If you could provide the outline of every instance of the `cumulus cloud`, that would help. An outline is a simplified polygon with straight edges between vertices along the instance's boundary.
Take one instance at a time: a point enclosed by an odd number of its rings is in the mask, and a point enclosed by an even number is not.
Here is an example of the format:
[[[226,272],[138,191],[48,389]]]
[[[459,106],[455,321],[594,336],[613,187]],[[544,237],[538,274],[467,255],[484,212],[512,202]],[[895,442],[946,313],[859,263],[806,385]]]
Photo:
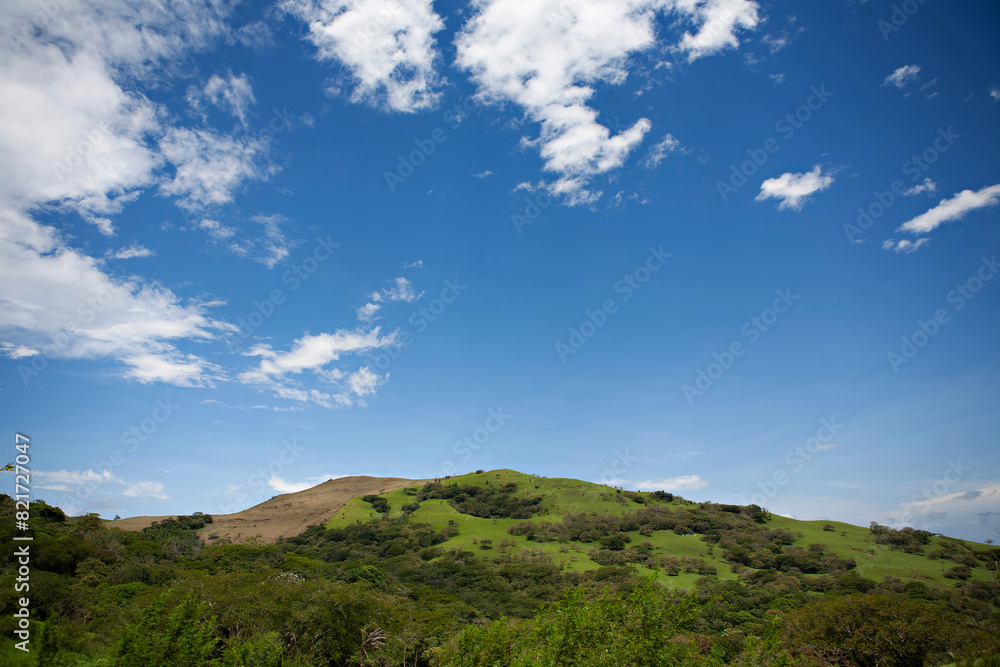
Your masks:
[[[621,167],[652,126],[644,117],[614,135],[598,121],[597,111],[588,105],[598,84],[621,85],[627,79],[629,55],[650,49],[657,43],[656,14],[662,12],[676,12],[680,18],[697,26],[697,32],[686,32],[676,47],[692,60],[737,45],[736,31],[757,26],[757,4],[746,0],[715,0],[705,3],[688,0],[579,0],[570,4],[559,0],[482,0],[476,4],[477,11],[457,35],[457,66],[471,73],[483,101],[498,104],[512,102],[523,109],[528,120],[540,125],[540,135],[534,139],[523,137],[521,145],[537,149],[544,162],[544,169],[557,175],[554,182],[543,184],[550,193],[563,196],[569,205],[594,203],[602,194],[587,187],[594,177]]]
[[[408,113],[432,107],[439,97],[440,78],[435,69],[436,52],[434,35],[445,27],[441,17],[433,11],[431,0],[287,0],[282,7],[307,22],[309,29],[308,38],[317,49],[319,60],[339,62],[352,78],[350,100],[382,107],[392,111]]]
[[[761,191],[754,200],[761,201],[771,198],[780,200],[778,209],[790,209],[799,211],[812,194],[827,189],[833,182],[835,178],[829,173],[823,175],[821,165],[816,165],[811,171],[803,173],[786,173],[778,177],[765,180],[761,186]]]
[[[919,74],[921,68],[915,64],[898,68],[884,79],[882,86],[892,85],[899,89],[903,89],[907,84],[916,80]]]
[[[686,32],[679,45],[682,50],[687,52],[689,61],[719,52],[728,48],[735,48],[739,46],[737,32],[742,29],[754,29],[759,21],[758,4],[747,0],[709,0],[705,2],[694,2],[690,0],[678,0],[676,6],[679,10],[690,12],[694,21],[701,26],[696,34]],[[780,50],[783,45],[771,51]]]
[[[966,190],[958,193],[949,199],[943,200],[935,207],[901,225],[897,231],[908,232],[915,234],[925,234],[932,231],[942,224],[963,218],[969,212],[983,208],[995,206],[1000,200],[1000,184],[984,187],[978,191]]]

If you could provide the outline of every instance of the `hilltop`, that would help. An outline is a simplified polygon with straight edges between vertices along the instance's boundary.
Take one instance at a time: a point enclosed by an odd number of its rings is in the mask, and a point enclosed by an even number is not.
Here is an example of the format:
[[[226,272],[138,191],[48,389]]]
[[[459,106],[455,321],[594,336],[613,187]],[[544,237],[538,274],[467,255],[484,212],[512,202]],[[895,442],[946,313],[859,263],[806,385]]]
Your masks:
[[[734,513],[736,506],[692,502],[672,494],[627,491],[576,479],[539,477],[504,468],[435,480],[357,476],[333,479],[301,492],[282,494],[239,513],[213,516],[213,522],[197,530],[198,537],[207,542],[254,538],[271,543],[300,534],[312,525],[332,529],[388,518],[428,524],[436,530],[452,529],[451,534],[438,548],[493,554],[529,551],[549,559],[567,570],[581,572],[612,564],[629,565],[671,587],[689,587],[708,572],[722,580],[739,579],[729,553],[704,542],[699,524],[705,521],[699,512]],[[947,586],[956,580],[945,573],[962,564],[949,558],[927,557],[941,551],[983,545],[929,534],[919,550],[877,541],[870,528],[834,521],[802,521],[769,514],[760,525],[770,531],[786,530],[795,538],[783,546],[792,549],[823,545],[823,555],[854,561],[853,573],[878,582],[888,577]],[[543,528],[563,521],[567,516],[622,517],[656,507],[677,518],[684,528],[643,532],[639,530],[607,531],[624,536],[622,548],[605,548],[596,540],[572,539],[536,530],[511,535],[511,528],[526,523]],[[483,517],[464,513],[443,498],[416,499],[426,483],[497,489],[514,484],[513,497],[528,500],[539,498],[537,512],[523,518]],[[115,527],[137,531],[170,517],[136,517],[113,522]],[[968,575],[970,580],[989,580],[986,568],[973,567]],[[672,568],[649,566],[669,557],[680,559]],[[387,511],[378,512],[370,497],[383,498]],[[649,544],[640,560],[628,549]]]
[[[325,522],[353,498],[370,494],[378,494],[399,489],[408,485],[426,483],[422,481],[390,477],[350,476],[329,480],[303,491],[279,495],[238,513],[212,515],[213,523],[199,530],[199,537],[206,540],[211,536],[215,539],[230,539],[237,542],[254,536],[265,542],[274,542],[282,538],[296,535],[304,531],[307,527]],[[113,522],[114,527],[137,532],[163,520],[178,519],[177,515],[131,517]]]

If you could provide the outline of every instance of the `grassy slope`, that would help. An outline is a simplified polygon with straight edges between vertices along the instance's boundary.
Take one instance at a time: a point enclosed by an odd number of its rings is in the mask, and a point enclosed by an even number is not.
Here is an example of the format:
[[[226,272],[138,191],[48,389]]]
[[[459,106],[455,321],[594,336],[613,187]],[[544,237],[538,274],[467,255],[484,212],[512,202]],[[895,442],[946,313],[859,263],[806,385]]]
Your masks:
[[[858,562],[857,573],[877,582],[889,575],[904,580],[918,580],[950,586],[955,582],[943,577],[942,573],[956,564],[949,560],[933,560],[869,543],[869,528],[831,521],[801,521],[775,516],[767,525],[803,534],[794,546],[822,543],[830,551],[844,557],[852,557]],[[447,549],[463,549],[482,554],[484,559],[495,557],[501,540],[512,539],[516,544],[515,549],[541,550],[567,569],[580,571],[599,567],[586,556],[593,544],[548,542],[542,543],[530,542],[525,537],[508,535],[507,528],[521,521],[512,519],[484,519],[461,514],[444,500],[427,500],[412,515],[413,520],[428,523],[437,528],[444,528],[452,520],[461,532],[440,546]],[[512,481],[518,485],[517,496],[543,496],[543,512],[530,521],[559,521],[565,513],[625,514],[645,507],[630,500],[623,503],[616,499],[616,492],[608,487],[579,480],[537,477],[505,469],[450,478],[446,483],[500,486]],[[631,532],[632,544],[651,542],[660,554],[703,558],[717,567],[720,580],[736,578],[718,548],[709,556],[707,544],[696,535],[677,535],[670,531],[657,531],[650,537]],[[331,528],[379,517],[369,504],[355,498],[346,503],[325,525]],[[382,493],[391,506],[390,517],[402,516],[401,506],[416,500],[402,489]],[[657,571],[657,579],[668,586],[689,587],[700,577],[696,574],[669,576]],[[673,511],[684,511],[685,500],[671,503],[656,503]],[[984,568],[975,568],[973,578],[985,580],[990,577]],[[480,550],[478,543],[485,539],[493,540],[493,550]],[[834,531],[823,531],[825,523],[834,526]],[[652,572],[640,566],[640,572]],[[935,545],[940,538],[932,538]]]

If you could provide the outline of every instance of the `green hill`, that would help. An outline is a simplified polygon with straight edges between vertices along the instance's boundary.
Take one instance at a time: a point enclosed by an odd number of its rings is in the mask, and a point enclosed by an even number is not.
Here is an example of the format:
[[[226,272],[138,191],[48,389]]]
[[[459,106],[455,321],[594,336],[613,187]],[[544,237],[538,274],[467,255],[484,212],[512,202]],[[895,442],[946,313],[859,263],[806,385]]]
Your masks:
[[[346,478],[275,498],[238,514],[218,517],[203,514],[106,522],[93,515],[71,518],[40,500],[30,502],[31,557],[25,566],[10,549],[0,555],[0,664],[161,667],[236,666],[285,667],[368,665],[437,667],[632,666],[750,667],[759,665],[927,667],[951,664],[996,667],[1000,662],[1000,549],[914,530],[776,518],[760,507],[693,502],[664,491],[634,492],[571,479],[548,479],[505,469],[436,480]],[[14,649],[16,632],[31,632],[33,655]],[[30,579],[27,604],[15,592],[22,575]],[[14,523],[0,524],[0,538],[13,545]],[[0,513],[14,513],[14,499],[0,493]],[[14,615],[28,604],[29,621]]]
[[[723,506],[710,503],[696,504],[676,496],[669,502],[650,492],[630,492],[575,479],[537,477],[505,468],[443,479],[444,486],[462,485],[496,489],[515,483],[514,497],[526,499],[541,497],[540,512],[526,519],[475,516],[462,513],[445,499],[423,499],[411,513],[402,509],[417,500],[418,485],[381,494],[390,510],[382,514],[358,496],[349,501],[324,525],[331,529],[385,517],[396,519],[407,515],[410,521],[425,522],[438,530],[456,526],[459,532],[440,545],[442,549],[458,549],[481,553],[485,560],[506,541],[505,551],[539,551],[565,569],[583,571],[602,566],[587,555],[598,544],[571,539],[541,541],[509,533],[512,526],[526,522],[542,524],[560,522],[566,515],[583,514],[620,517],[655,506],[692,524],[699,511],[721,512]],[[824,553],[855,561],[854,573],[881,583],[887,576],[905,581],[921,581],[947,587],[957,580],[944,574],[965,562],[946,557],[928,558],[940,551],[961,560],[968,555],[967,549],[986,550],[988,545],[931,535],[919,550],[906,550],[875,539],[870,528],[832,521],[803,521],[771,515],[762,526],[791,531],[796,539],[788,546],[805,548],[817,544],[824,545]],[[655,530],[650,536],[627,530],[628,546],[650,543],[652,558],[673,556],[699,559],[716,568],[716,576],[723,580],[739,578],[721,549],[709,547],[697,533],[679,534],[672,530]],[[690,587],[701,575],[691,572],[668,575],[664,569],[632,563],[640,573],[654,575],[659,582],[669,587]],[[985,561],[971,559],[968,580],[992,581]],[[485,541],[492,549],[480,549]],[[818,577],[822,574],[804,574],[808,577]]]

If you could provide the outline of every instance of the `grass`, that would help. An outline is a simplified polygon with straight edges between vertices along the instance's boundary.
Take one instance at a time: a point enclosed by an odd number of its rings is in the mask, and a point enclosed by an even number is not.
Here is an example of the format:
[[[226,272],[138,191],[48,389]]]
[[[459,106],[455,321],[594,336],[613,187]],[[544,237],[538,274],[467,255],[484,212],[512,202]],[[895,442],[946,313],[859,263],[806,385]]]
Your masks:
[[[949,560],[931,560],[920,554],[911,554],[872,543],[869,528],[833,521],[803,521],[777,516],[768,521],[768,527],[788,529],[799,536],[793,545],[803,547],[817,543],[825,545],[827,551],[842,557],[853,557],[857,563],[855,573],[878,582],[887,577],[953,586],[955,582],[944,577],[943,572],[957,564]],[[642,506],[609,487],[579,480],[541,477],[506,469],[480,473],[472,473],[443,480],[447,484],[501,487],[512,482],[517,484],[516,495],[520,497],[542,496],[542,512],[527,521],[560,521],[565,514],[578,513],[619,516],[655,504],[679,512],[690,503],[679,498],[670,503],[655,500],[650,492],[639,493],[648,503]],[[427,523],[439,530],[453,524],[460,532],[441,545],[445,549],[461,549],[480,554],[486,559],[497,557],[501,540],[513,540],[513,551],[540,551],[567,570],[583,571],[599,567],[586,553],[596,545],[576,542],[533,542],[522,536],[512,536],[507,532],[509,527],[522,521],[517,519],[485,519],[461,514],[445,500],[424,500],[410,518],[415,521]],[[720,579],[735,579],[729,563],[724,561],[718,548],[712,549],[696,535],[677,535],[671,531],[656,531],[650,536],[630,532],[631,544],[652,543],[656,554],[700,558],[715,566]],[[370,504],[354,497],[327,522],[327,528],[334,528],[379,517]],[[670,587],[690,588],[701,575],[684,573],[674,577],[639,566],[640,573],[656,574],[657,580]],[[401,489],[380,494],[390,503],[390,518],[402,517],[402,505],[415,502],[415,496]],[[972,579],[987,581],[991,577],[983,567],[972,570]],[[934,537],[926,550],[940,547],[941,538]],[[492,540],[492,549],[480,549],[484,540]],[[834,530],[823,530],[829,524]]]

